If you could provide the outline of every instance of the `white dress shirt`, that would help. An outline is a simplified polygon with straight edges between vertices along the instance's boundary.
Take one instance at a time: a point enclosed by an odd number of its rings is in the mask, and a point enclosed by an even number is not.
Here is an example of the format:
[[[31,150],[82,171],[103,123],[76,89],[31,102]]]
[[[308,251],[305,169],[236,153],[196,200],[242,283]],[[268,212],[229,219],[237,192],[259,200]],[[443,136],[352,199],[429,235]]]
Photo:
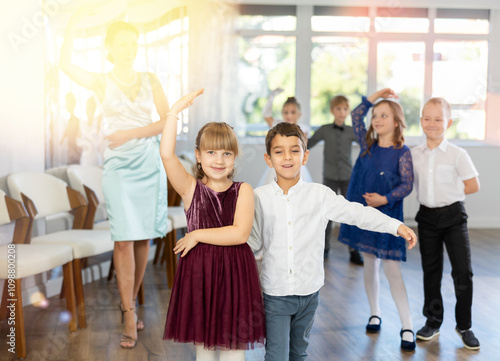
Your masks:
[[[397,235],[398,228],[402,223],[398,220],[391,218],[371,207],[365,207],[359,203],[350,202],[322,184],[303,182],[302,179],[285,194],[276,182],[255,189],[255,217],[252,231],[248,242],[254,252],[262,252],[261,283],[264,293],[274,296],[309,295],[319,290],[324,285],[324,245],[325,229],[329,220],[355,225],[365,229]]]
[[[463,181],[477,177],[478,173],[467,152],[463,149],[451,143],[444,139],[439,146],[431,150],[425,143],[411,149],[414,172],[414,184],[417,191],[417,199],[419,203],[429,208],[444,207],[459,201],[464,201],[466,196],[464,190],[464,185]]]

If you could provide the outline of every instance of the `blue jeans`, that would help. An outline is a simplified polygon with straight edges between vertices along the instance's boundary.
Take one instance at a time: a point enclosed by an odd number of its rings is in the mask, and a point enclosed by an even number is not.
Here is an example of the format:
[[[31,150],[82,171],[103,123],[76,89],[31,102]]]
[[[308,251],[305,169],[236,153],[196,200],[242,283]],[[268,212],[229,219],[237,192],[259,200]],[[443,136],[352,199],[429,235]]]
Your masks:
[[[311,295],[303,296],[271,296],[263,293],[266,322],[266,333],[267,335],[265,361],[294,361],[305,360],[307,356],[306,350],[309,344],[309,337],[313,325],[315,313],[319,304],[319,290]]]

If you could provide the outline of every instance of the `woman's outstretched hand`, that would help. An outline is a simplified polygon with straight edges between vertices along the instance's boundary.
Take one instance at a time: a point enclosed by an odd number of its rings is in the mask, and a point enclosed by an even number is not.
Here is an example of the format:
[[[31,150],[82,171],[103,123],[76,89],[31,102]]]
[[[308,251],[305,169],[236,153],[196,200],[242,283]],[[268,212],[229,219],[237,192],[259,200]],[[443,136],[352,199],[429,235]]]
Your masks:
[[[417,241],[417,237],[413,230],[403,224],[399,226],[398,231],[398,235],[404,238],[408,243],[408,249],[412,248],[416,245]]]
[[[182,97],[173,104],[170,110],[170,113],[178,114],[179,113],[193,104],[195,98],[202,94],[204,92],[204,88],[201,88],[188,94]]]

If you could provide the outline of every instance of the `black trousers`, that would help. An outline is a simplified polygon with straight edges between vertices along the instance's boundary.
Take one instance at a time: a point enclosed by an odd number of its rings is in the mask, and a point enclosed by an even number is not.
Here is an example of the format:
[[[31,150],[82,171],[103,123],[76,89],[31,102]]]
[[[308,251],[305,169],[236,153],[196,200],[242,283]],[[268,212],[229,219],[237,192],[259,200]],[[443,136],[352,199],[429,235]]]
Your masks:
[[[471,312],[473,292],[471,257],[469,238],[467,226],[467,215],[462,202],[457,202],[445,207],[435,208],[429,208],[421,205],[416,216],[418,227],[419,240],[423,273],[424,299],[423,313],[431,327],[439,328],[442,324],[444,311],[441,290],[441,285],[443,269],[443,246],[445,246],[450,260],[452,270],[451,275],[453,279],[456,299],[455,316],[458,328],[465,331],[471,327]]]
[[[343,181],[335,181],[330,179],[324,178],[323,179],[323,184],[327,186],[331,189],[337,194],[339,194],[345,197],[347,193],[347,191],[349,184],[349,180]],[[325,251],[328,252],[330,247],[329,245],[329,241],[331,236],[331,233],[332,221],[329,221],[325,232]]]

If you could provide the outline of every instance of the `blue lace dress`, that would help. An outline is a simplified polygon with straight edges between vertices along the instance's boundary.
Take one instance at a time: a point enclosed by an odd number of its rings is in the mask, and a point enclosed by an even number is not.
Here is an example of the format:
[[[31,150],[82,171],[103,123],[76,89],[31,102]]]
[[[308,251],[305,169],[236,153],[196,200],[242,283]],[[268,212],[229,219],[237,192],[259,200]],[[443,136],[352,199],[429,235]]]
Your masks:
[[[360,154],[353,169],[346,197],[349,201],[358,202],[367,205],[362,194],[374,192],[387,197],[388,204],[376,208],[389,216],[403,221],[403,199],[412,191],[413,183],[413,169],[410,149],[405,145],[399,149],[392,147],[380,147],[376,141],[372,146],[369,153],[363,154],[367,148],[366,136],[367,130],[363,121],[369,109],[374,105],[363,96],[363,101],[351,114],[355,134],[360,147]],[[366,231],[353,226],[342,224],[339,233],[339,241],[359,251],[374,254],[377,258],[406,261],[406,246],[405,239],[388,234]]]

